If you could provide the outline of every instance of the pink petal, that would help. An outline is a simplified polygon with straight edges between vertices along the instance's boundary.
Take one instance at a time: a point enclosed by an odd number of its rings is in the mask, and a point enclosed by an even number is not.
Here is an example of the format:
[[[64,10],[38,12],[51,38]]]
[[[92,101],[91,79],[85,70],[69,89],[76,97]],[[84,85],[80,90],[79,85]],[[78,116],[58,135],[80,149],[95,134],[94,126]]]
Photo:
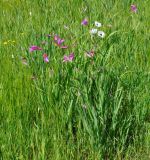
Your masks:
[[[73,53],[69,55],[69,61],[73,61],[74,57],[74,54]]]
[[[88,25],[88,21],[89,20],[85,19],[81,22],[81,25],[85,25],[84,26]]]
[[[72,53],[68,56],[64,55],[63,62],[69,62],[67,61],[72,62],[74,58],[74,54]]]
[[[65,49],[69,48],[67,47],[69,46],[60,46],[60,48]]]
[[[49,61],[48,56],[45,52],[43,55],[44,62],[48,63]]]
[[[43,49],[37,46],[31,46],[29,49],[30,52],[32,52],[36,50],[41,50]]]
[[[62,39],[60,40],[61,44],[64,42],[64,39]]]
[[[29,48],[29,52],[33,52],[34,50],[31,48]]]
[[[43,58],[49,57],[48,56],[45,52],[43,55]]]
[[[48,63],[49,61],[48,57],[45,57],[44,60],[44,62]]]
[[[58,39],[57,42],[58,45],[61,45],[61,39]]]
[[[131,5],[131,11],[136,13],[137,12],[137,8],[136,5]]]
[[[69,60],[68,56],[65,55],[63,59],[63,63],[64,62],[70,61]]]
[[[55,34],[54,39],[56,42],[59,38],[60,40],[59,36],[56,35]]]

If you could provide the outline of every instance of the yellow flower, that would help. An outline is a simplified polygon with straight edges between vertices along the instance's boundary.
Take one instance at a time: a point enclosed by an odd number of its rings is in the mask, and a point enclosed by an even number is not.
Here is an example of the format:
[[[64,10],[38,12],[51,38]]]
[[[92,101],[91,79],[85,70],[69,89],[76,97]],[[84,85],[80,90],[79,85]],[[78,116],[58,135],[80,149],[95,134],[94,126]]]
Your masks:
[[[21,35],[24,35],[26,33],[22,32]]]
[[[9,43],[6,41],[2,43],[5,45],[7,45]]]

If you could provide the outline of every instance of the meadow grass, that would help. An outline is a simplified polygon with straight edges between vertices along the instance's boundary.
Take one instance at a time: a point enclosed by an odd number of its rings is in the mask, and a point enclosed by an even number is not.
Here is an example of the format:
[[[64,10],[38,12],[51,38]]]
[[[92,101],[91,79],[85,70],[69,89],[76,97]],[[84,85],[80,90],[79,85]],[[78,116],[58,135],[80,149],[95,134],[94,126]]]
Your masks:
[[[22,160],[26,159],[37,160],[68,160],[77,159],[81,160],[138,159],[146,160],[150,158],[150,110],[150,46],[149,48],[150,30],[149,11],[150,1],[114,0],[41,0],[1,0],[0,11],[1,9],[1,32],[0,42],[1,46],[0,61],[0,156],[1,160]],[[103,24],[101,28],[106,34],[105,38],[93,37],[92,39],[88,31],[94,27],[94,21],[98,21]],[[60,35],[70,47],[64,50],[54,45],[53,38],[54,33]],[[43,51],[28,52],[31,45],[36,45],[42,47],[49,58],[49,63],[45,63],[42,57]],[[65,63],[63,61],[63,56],[68,55],[73,52],[75,57],[73,61]],[[130,7],[132,3],[136,3],[138,10],[137,14],[130,11]],[[85,56],[85,51],[89,51],[94,49],[95,55],[91,58]],[[89,23],[86,27],[80,24],[84,18],[87,18]],[[48,42],[45,46],[40,43],[44,41]],[[22,63],[24,58],[27,65]],[[46,34],[51,34],[51,37],[47,37]]]

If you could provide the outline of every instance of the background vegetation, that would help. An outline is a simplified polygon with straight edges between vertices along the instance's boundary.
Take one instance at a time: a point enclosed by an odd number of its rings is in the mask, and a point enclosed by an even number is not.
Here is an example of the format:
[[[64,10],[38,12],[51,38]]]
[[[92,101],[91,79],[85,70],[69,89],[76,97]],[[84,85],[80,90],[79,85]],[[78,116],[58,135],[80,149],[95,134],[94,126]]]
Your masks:
[[[20,160],[28,159],[51,160],[94,159],[144,159],[146,160],[150,158],[150,97],[150,53],[149,40],[150,36],[149,28],[150,24],[149,17],[149,12],[150,0],[141,1],[123,0],[60,0],[1,0],[0,11],[1,9],[0,41],[1,45],[0,64],[0,157],[5,160],[9,159]],[[89,31],[93,26],[95,20],[103,24],[102,28],[106,34],[105,39],[95,38],[91,38]],[[65,39],[65,43],[70,46],[67,50],[62,50],[53,44],[53,37],[46,37],[47,34],[56,34]],[[37,45],[43,48],[48,55],[50,62],[46,64],[43,60],[41,51],[29,53],[29,47],[32,45]],[[64,54],[68,54],[74,51],[75,57],[74,62],[66,63],[62,62]],[[91,51],[90,50],[94,49],[96,55],[92,58],[85,57],[85,50]],[[136,4],[138,9],[138,13],[132,13],[129,8],[132,3]],[[89,21],[88,26],[81,26],[81,22],[86,16]],[[48,42],[46,45],[40,44],[44,41]],[[29,65],[24,65],[23,60]]]

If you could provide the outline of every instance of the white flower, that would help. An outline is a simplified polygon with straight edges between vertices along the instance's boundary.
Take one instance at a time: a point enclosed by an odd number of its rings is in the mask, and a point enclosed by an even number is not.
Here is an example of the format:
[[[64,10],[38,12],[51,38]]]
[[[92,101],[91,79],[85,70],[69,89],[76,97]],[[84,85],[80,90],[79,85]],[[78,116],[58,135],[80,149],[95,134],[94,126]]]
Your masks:
[[[93,29],[90,30],[90,34],[92,34],[92,35],[97,33],[98,30],[93,28]]]
[[[102,25],[102,24],[96,21],[95,22],[95,26],[97,27],[101,27]]]
[[[30,17],[32,14],[31,10],[29,13]]]
[[[68,31],[69,27],[65,25],[64,25],[64,29],[67,29]]]
[[[105,36],[105,33],[102,31],[98,31],[98,36],[102,38],[106,37]]]

